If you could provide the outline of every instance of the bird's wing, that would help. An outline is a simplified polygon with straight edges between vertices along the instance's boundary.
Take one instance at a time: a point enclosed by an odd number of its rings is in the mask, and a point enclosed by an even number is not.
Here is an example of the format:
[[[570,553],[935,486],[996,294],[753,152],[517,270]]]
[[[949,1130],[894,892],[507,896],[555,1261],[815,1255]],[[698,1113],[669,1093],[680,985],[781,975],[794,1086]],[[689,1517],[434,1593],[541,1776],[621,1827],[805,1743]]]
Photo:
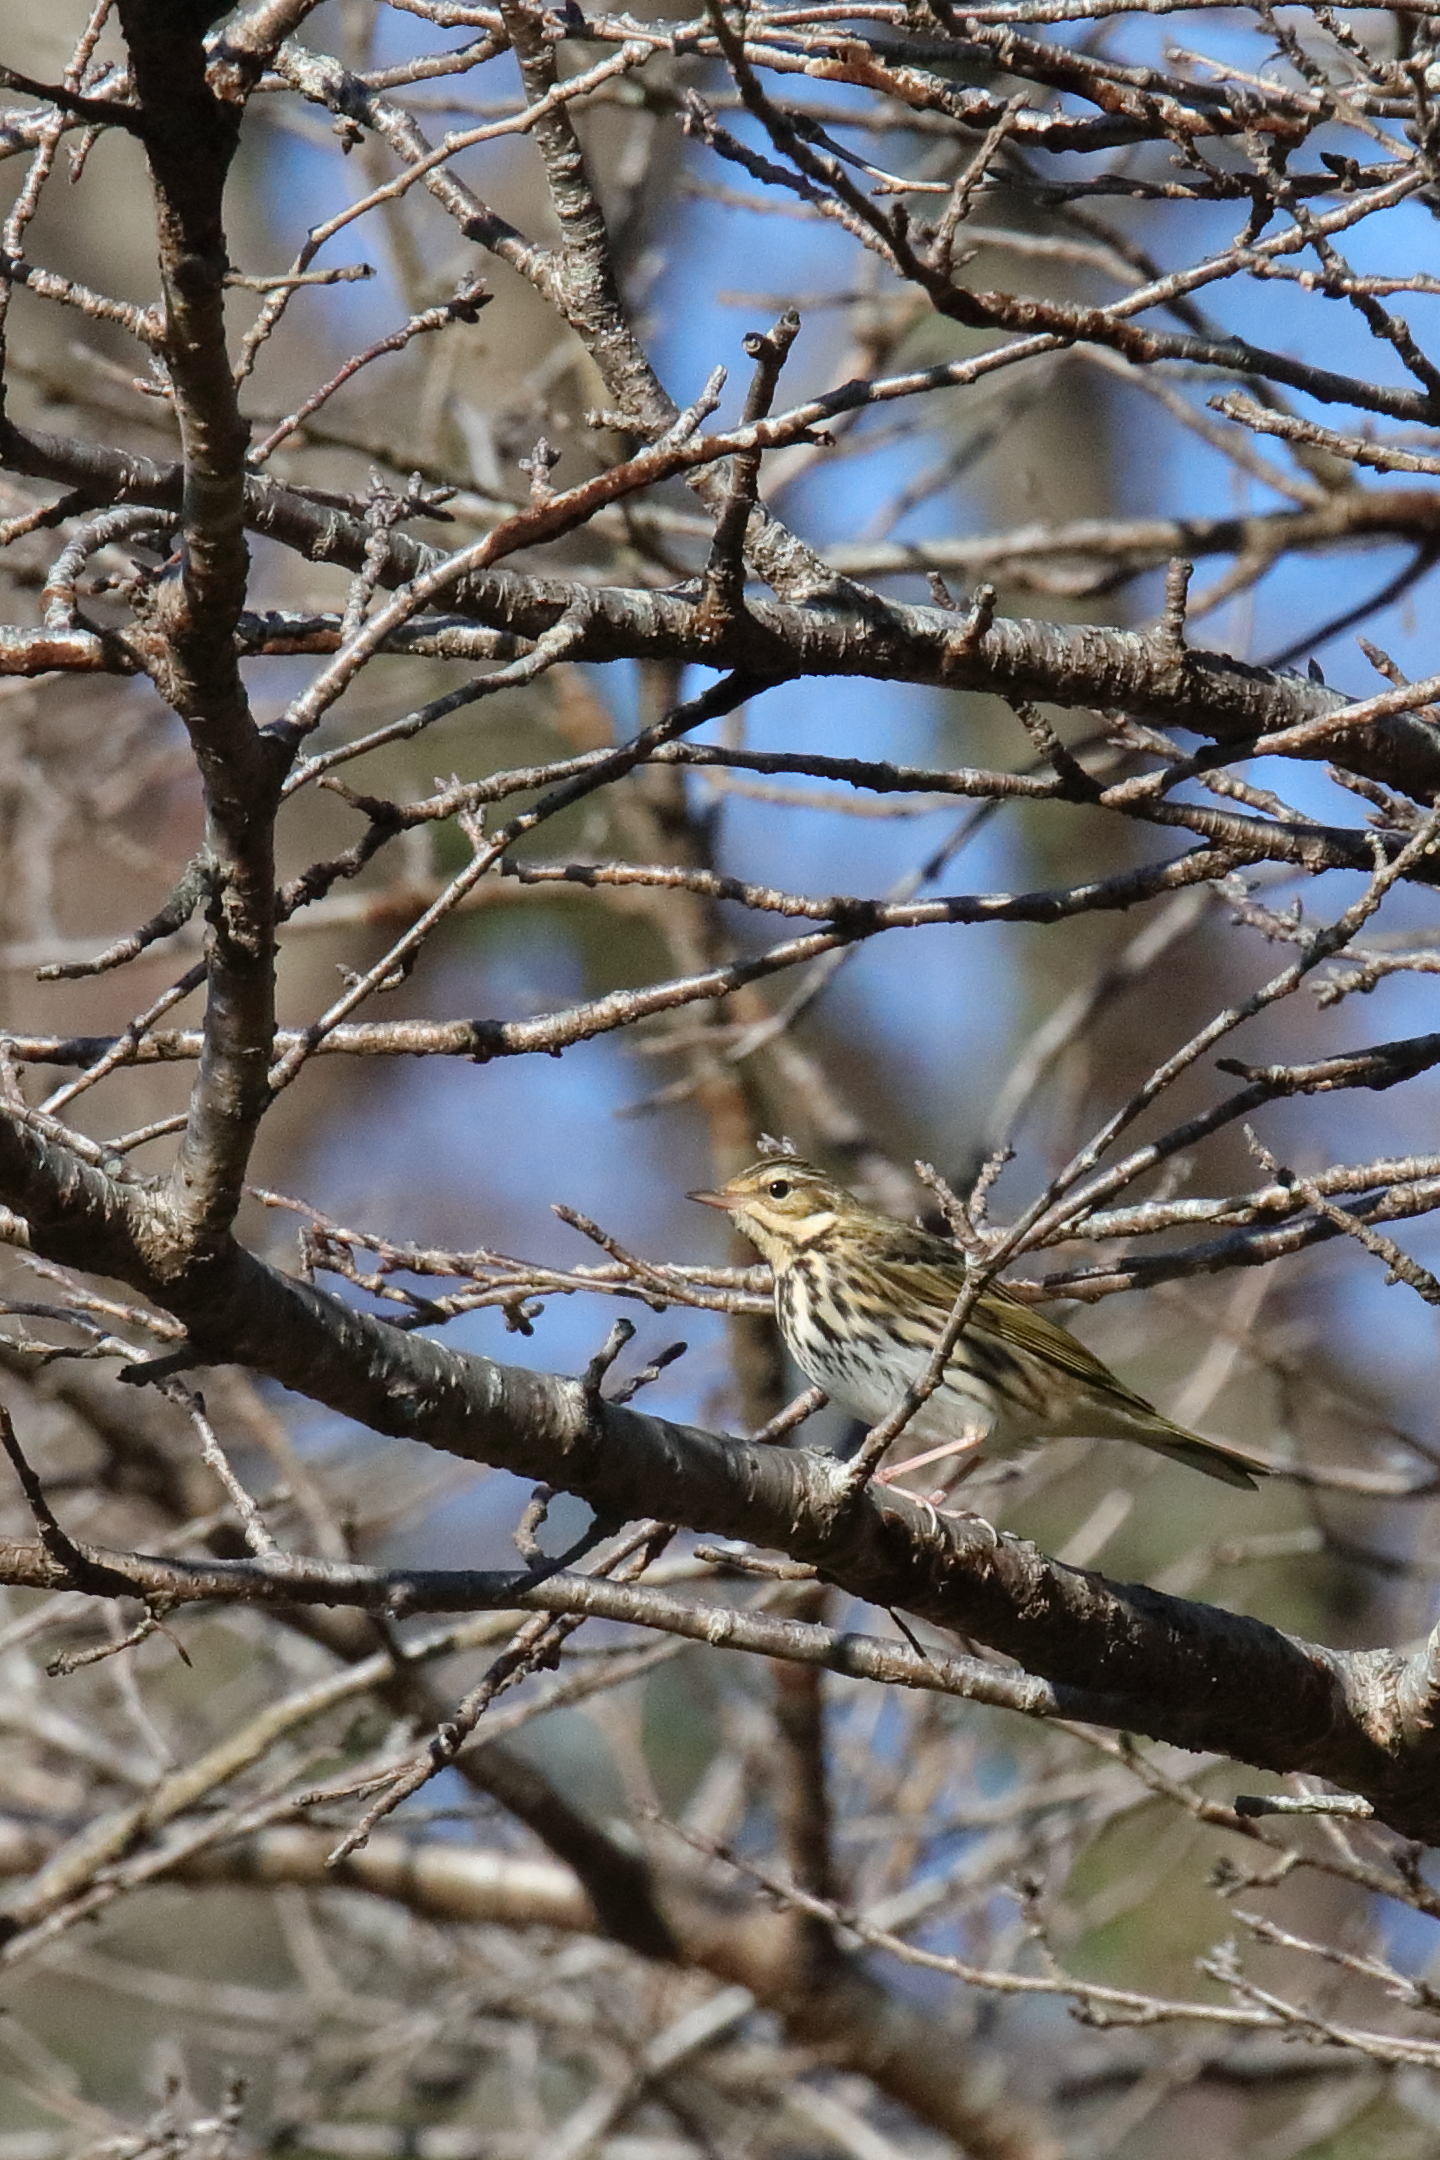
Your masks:
[[[1075,1429],[1135,1440],[1228,1484],[1252,1489],[1267,1466],[1223,1445],[1205,1440],[1175,1423],[1127,1385],[1069,1331],[1019,1299],[1001,1283],[991,1283],[981,1296],[956,1359],[968,1362],[1000,1394],[1033,1410],[1045,1408],[1045,1373],[1067,1377],[1088,1394],[1090,1406]],[[908,1292],[912,1318],[923,1311],[931,1339],[958,1298],[962,1278],[958,1261],[933,1250],[941,1241],[927,1238],[918,1252],[913,1242],[903,1257],[892,1254],[886,1262],[893,1279]]]
[[[1124,1384],[1107,1365],[1072,1334],[1035,1307],[1022,1302],[1001,1282],[991,1282],[980,1296],[966,1332],[972,1345],[985,1339],[1002,1354],[1009,1353],[1018,1362],[1035,1358],[1086,1388],[1151,1418],[1158,1415],[1147,1401]],[[938,1331],[959,1296],[963,1283],[963,1257],[943,1240],[926,1231],[896,1225],[899,1235],[887,1240],[882,1263],[897,1285],[908,1291],[915,1317],[922,1318],[927,1331]]]
[[[1024,1393],[1027,1372],[1036,1362],[1085,1386],[1138,1403],[1100,1360],[1066,1330],[1030,1306],[1024,1305],[1000,1284],[992,1282],[980,1296],[954,1360],[978,1362],[991,1384],[1019,1386]],[[882,1266],[890,1286],[896,1317],[917,1340],[933,1342],[953,1309],[963,1286],[963,1265],[958,1255],[938,1238],[907,1228],[904,1238],[893,1241],[883,1255]]]
[[[978,1301],[975,1324],[996,1336],[1005,1346],[1046,1360],[1083,1385],[1139,1405],[1149,1413],[1153,1408],[1118,1378],[1105,1363],[1071,1333],[1037,1309],[1022,1302],[1001,1283],[991,1283]]]

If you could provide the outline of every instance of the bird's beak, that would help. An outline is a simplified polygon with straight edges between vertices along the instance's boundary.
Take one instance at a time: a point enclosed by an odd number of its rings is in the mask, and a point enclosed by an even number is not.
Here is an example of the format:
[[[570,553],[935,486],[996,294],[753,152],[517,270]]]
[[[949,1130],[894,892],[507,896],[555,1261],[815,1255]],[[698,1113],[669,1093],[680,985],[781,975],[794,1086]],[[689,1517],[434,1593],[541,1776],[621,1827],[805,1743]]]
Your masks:
[[[734,1204],[733,1200],[722,1192],[703,1190],[694,1190],[685,1195],[691,1200],[728,1212]]]

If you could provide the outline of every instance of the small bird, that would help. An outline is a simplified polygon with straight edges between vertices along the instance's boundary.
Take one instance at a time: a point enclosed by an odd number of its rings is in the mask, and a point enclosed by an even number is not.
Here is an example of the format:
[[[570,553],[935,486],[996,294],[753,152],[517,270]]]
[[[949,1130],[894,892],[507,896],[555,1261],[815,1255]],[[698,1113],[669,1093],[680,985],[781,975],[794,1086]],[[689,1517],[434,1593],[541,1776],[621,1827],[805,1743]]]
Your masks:
[[[795,1362],[825,1393],[872,1426],[884,1418],[923,1372],[965,1284],[963,1257],[949,1241],[868,1207],[825,1173],[792,1153],[772,1153],[716,1191],[693,1191],[688,1197],[725,1211],[772,1266],[776,1320]],[[904,1434],[938,1444],[899,1468],[986,1448],[987,1455],[1018,1454],[1045,1437],[1078,1436],[1128,1439],[1233,1486],[1252,1489],[1264,1466],[1175,1424],[1122,1382],[1067,1330],[992,1281],[983,1291],[935,1392],[917,1409]]]

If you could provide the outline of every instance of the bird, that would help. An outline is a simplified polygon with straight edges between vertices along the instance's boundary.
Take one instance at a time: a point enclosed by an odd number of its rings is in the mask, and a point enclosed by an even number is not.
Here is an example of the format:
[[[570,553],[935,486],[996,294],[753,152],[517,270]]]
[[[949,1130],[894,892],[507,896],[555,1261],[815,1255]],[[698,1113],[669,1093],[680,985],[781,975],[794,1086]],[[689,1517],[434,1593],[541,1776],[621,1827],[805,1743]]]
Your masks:
[[[873,1426],[886,1417],[924,1370],[967,1281],[964,1258],[949,1240],[872,1208],[816,1166],[792,1152],[771,1152],[716,1191],[694,1190],[687,1197],[723,1211],[772,1267],[776,1320],[794,1362],[825,1394]],[[1127,1439],[1231,1486],[1253,1489],[1265,1466],[1170,1421],[1064,1328],[994,1280],[983,1289],[938,1386],[903,1429],[913,1439],[934,1443],[927,1454],[897,1465],[896,1471],[952,1455],[969,1457],[959,1475],[967,1475],[981,1455],[1003,1457],[1026,1452],[1038,1441],[1065,1436]]]

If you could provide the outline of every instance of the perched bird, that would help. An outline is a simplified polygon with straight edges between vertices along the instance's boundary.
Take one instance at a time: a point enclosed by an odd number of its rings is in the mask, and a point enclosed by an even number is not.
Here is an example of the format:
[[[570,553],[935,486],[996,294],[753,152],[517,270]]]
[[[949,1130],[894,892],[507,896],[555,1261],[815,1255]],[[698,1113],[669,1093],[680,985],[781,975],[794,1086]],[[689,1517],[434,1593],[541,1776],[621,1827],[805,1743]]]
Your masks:
[[[821,1170],[790,1153],[772,1153],[716,1191],[696,1191],[688,1197],[726,1212],[772,1266],[776,1320],[796,1363],[825,1393],[873,1426],[885,1417],[922,1373],[965,1284],[963,1257],[947,1240],[868,1207]],[[1253,1489],[1263,1467],[1172,1422],[1126,1385],[1063,1327],[994,1282],[983,1291],[938,1387],[905,1427],[905,1436],[934,1444],[924,1461],[985,1446],[987,1455],[1018,1454],[1040,1439],[1070,1435],[1131,1440],[1233,1486]]]

